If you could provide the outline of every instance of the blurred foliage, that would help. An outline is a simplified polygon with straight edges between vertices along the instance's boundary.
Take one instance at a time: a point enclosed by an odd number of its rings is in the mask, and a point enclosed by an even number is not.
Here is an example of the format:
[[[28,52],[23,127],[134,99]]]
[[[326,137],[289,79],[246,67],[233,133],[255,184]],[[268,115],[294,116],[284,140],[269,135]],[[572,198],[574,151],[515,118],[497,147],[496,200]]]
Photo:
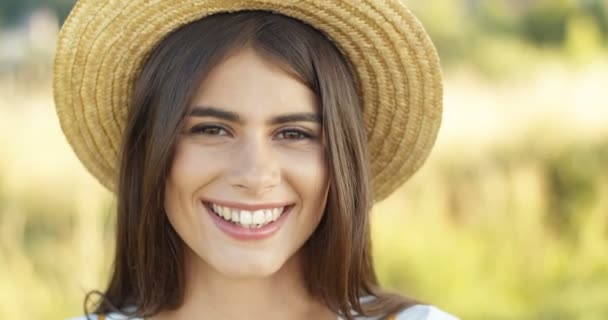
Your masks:
[[[551,223],[559,234],[574,237],[578,237],[584,223],[595,204],[599,202],[602,196],[606,196],[606,192],[598,182],[608,170],[608,140],[602,144],[595,146],[571,146],[567,151],[553,157],[547,164],[545,169],[548,181],[549,211],[553,213],[550,218]]]
[[[567,23],[571,12],[575,12],[576,8],[573,7],[573,2],[566,0],[545,0],[536,2],[526,14],[522,18],[521,26],[523,34],[529,39],[535,43],[540,44],[550,44],[559,45],[565,41]]]
[[[514,147],[497,147],[477,157],[466,154],[452,154],[445,158],[438,158],[397,194],[376,208],[374,230],[376,261],[382,281],[391,287],[437,303],[467,319],[604,319],[608,318],[608,219],[608,153],[608,139],[593,143],[561,145],[558,149],[539,148],[533,143],[522,141]]]
[[[476,68],[484,74],[494,77],[508,76],[537,63],[546,56],[549,49],[555,55],[566,55],[581,61],[592,56],[604,53],[608,40],[608,2],[603,0],[438,0],[431,1],[404,0],[423,23],[438,48],[444,67],[450,68],[454,66],[464,65]]]
[[[26,19],[29,14],[33,9],[40,8],[45,8],[52,9],[57,15],[61,21],[64,21],[73,6],[77,2],[74,0],[2,0],[0,3],[0,27],[5,26],[3,27],[13,26],[20,23],[22,20]]]

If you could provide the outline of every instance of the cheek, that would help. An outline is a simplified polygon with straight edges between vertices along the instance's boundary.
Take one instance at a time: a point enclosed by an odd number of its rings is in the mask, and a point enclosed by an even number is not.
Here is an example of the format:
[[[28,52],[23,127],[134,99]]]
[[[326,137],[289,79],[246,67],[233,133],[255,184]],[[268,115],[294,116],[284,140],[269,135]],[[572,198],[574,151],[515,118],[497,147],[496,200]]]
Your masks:
[[[327,190],[329,183],[329,173],[327,164],[324,153],[320,150],[311,150],[310,152],[306,152],[290,154],[282,159],[285,177],[302,199],[301,199],[307,207],[319,212],[321,214],[324,206],[327,194]]]
[[[204,150],[193,145],[184,142],[178,144],[169,177],[170,182],[180,190],[185,191],[194,191],[201,186],[201,184],[210,179],[216,173],[221,169],[217,166],[222,162],[217,159],[213,159],[209,157],[209,152],[203,152]]]
[[[169,215],[174,215],[178,212],[187,210],[189,206],[194,205],[196,191],[206,182],[210,180],[214,171],[214,162],[204,157],[204,153],[184,143],[178,143],[170,172],[166,182],[165,193],[165,207]]]

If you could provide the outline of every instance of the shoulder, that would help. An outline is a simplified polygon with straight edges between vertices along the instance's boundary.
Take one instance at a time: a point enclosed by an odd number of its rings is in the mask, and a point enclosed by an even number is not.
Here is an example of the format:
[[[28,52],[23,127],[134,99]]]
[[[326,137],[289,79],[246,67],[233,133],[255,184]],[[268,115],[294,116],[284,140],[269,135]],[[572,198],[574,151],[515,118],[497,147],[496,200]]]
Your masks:
[[[458,320],[460,319],[443,311],[434,306],[426,305],[416,305],[406,309],[395,315],[392,319],[397,320]],[[88,316],[83,316],[65,319],[68,320],[102,320],[102,318],[97,315],[93,314]],[[112,313],[103,318],[106,320],[128,320],[127,316],[120,314]],[[143,320],[139,318],[132,318],[130,320]]]
[[[129,318],[126,316],[121,314],[115,313],[110,313],[104,317],[100,317],[100,316],[95,314],[91,314],[87,316],[82,316],[78,317],[68,318],[65,320],[119,320],[143,320],[139,318]]]
[[[415,305],[404,310],[397,314],[393,319],[398,320],[458,320],[458,318],[439,309],[439,308],[429,305]]]
[[[74,317],[64,319],[66,320],[99,320],[99,317],[97,315],[93,314],[92,315],[84,316]]]

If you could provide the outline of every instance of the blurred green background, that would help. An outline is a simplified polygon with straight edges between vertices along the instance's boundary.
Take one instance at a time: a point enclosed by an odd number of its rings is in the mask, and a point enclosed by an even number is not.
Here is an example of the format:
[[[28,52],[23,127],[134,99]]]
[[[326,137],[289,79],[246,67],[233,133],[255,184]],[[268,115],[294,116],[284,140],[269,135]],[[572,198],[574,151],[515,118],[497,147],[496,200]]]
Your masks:
[[[608,0],[404,0],[427,28],[439,50],[445,75],[445,117],[436,146],[426,166],[401,189],[373,209],[373,228],[376,265],[384,285],[429,302],[466,319],[608,319]],[[1,0],[0,13],[0,319],[57,319],[82,314],[83,294],[93,288],[103,289],[111,262],[113,244],[114,200],[79,164],[61,132],[54,111],[51,87],[53,53],[59,27],[75,1],[71,0]]]

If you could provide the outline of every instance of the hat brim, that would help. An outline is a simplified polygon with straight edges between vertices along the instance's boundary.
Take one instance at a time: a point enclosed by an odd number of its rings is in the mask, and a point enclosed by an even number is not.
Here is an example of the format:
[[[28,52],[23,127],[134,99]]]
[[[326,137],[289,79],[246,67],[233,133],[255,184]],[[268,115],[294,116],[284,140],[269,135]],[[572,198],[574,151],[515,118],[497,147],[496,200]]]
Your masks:
[[[443,91],[439,61],[435,48],[422,26],[406,7],[399,0],[335,1],[316,0],[212,1],[189,0],[155,1],[139,0],[79,0],[60,31],[54,70],[54,97],[61,126],[69,142],[85,167],[108,189],[114,190],[122,132],[125,126],[129,102],[134,82],[147,56],[166,35],[183,25],[215,13],[245,10],[267,10],[290,16],[311,25],[325,34],[345,56],[354,71],[364,110],[364,124],[368,139],[374,200],[382,200],[408,179],[424,163],[435,141],[441,120]]]

